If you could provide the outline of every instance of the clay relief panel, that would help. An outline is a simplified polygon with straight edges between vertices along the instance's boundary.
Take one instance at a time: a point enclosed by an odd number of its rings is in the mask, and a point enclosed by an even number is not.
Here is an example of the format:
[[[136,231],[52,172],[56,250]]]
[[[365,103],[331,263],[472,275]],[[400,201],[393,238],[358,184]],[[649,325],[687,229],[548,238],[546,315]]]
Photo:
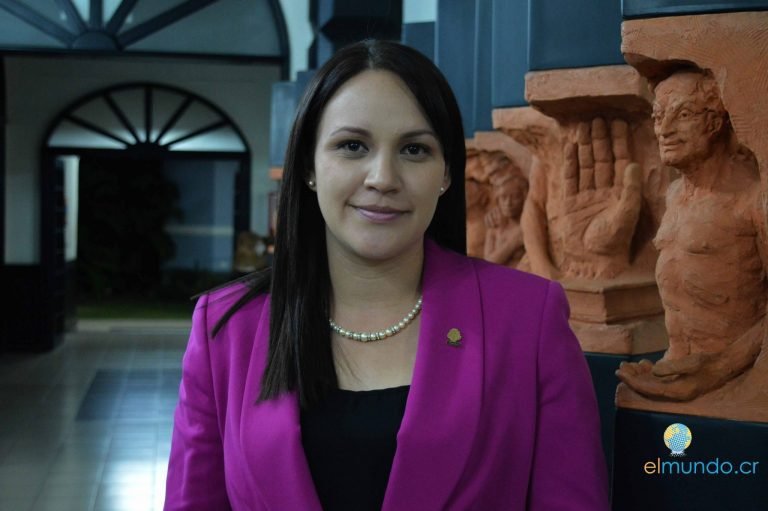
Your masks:
[[[571,323],[585,351],[624,354],[647,353],[667,348],[661,302],[654,278],[654,268],[658,254],[652,242],[664,210],[664,195],[675,172],[661,163],[650,117],[652,97],[644,80],[629,66],[606,67],[529,73],[526,79],[526,96],[533,107],[494,110],[494,126],[528,148],[533,155],[529,181],[530,188],[521,217],[525,255],[518,268],[563,282],[571,305]]]
[[[469,256],[482,258],[484,249],[486,228],[484,219],[490,202],[491,189],[481,165],[478,151],[473,144],[468,144],[466,152],[467,156],[465,176],[465,187],[467,215],[467,252]]]
[[[663,193],[673,175],[647,155],[648,147],[638,147],[633,138],[650,131],[650,127],[621,116],[597,115],[590,117],[564,120],[552,127],[552,132],[534,145],[541,154],[531,170],[530,192],[522,218],[528,256],[526,266],[532,272],[557,280],[570,279],[609,280],[624,274],[652,274],[656,254],[651,243],[654,229],[658,226],[663,209]]]
[[[514,142],[503,135],[496,133],[484,133],[478,135],[468,149],[466,180],[467,208],[467,243],[469,255],[511,267],[516,267],[524,254],[523,238],[520,218],[528,190],[527,167],[530,163],[530,157],[523,153],[524,149],[520,147],[510,149]]]
[[[603,116],[568,124],[563,127],[562,158],[554,165],[538,167],[533,182],[530,202],[523,220],[526,231],[536,235],[529,236],[529,245],[538,245],[528,253],[531,271],[551,278],[614,278],[628,270],[636,258],[632,241],[637,232],[642,205],[642,170],[630,155],[629,124],[622,118],[607,120]]]
[[[485,216],[486,231],[483,256],[486,260],[511,267],[516,267],[522,258],[524,253],[523,235],[520,220],[524,202],[528,191],[528,181],[517,167],[511,166],[507,172],[492,174],[489,178],[491,189],[491,206]]]

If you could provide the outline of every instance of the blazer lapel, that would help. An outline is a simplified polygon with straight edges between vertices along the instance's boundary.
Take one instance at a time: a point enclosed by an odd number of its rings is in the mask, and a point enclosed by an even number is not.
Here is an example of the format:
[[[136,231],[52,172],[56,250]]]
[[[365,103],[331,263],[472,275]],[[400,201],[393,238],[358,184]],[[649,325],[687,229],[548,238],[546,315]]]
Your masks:
[[[443,250],[429,240],[425,244],[425,265],[423,279],[423,304],[418,346],[412,382],[403,419],[397,438],[397,448],[382,510],[423,509],[445,509],[465,469],[477,431],[482,401],[483,349],[484,337],[480,296],[476,275],[470,260]]]
[[[295,392],[285,394],[276,399],[256,404],[260,385],[260,377],[267,362],[269,309],[265,305],[260,319],[252,354],[241,416],[240,441],[244,449],[245,466],[248,471],[252,491],[263,500],[266,508],[275,510],[292,509],[311,511],[322,511],[309,470],[301,439],[298,398]]]

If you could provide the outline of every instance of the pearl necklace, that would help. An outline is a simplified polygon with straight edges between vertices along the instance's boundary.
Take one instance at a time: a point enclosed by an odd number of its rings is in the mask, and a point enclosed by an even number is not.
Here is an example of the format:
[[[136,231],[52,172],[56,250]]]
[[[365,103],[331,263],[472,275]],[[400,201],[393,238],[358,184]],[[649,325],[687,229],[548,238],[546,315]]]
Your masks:
[[[419,314],[422,306],[422,297],[419,297],[418,301],[405,317],[393,326],[376,332],[357,332],[344,329],[334,322],[333,319],[329,318],[329,323],[333,331],[346,338],[361,342],[367,342],[381,340],[394,335],[398,333],[411,323],[415,317]]]

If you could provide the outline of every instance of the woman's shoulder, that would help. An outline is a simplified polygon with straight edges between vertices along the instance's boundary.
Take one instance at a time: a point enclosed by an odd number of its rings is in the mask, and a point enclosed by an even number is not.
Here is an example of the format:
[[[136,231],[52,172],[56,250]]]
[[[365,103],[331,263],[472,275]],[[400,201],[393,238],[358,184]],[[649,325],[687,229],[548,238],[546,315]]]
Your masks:
[[[521,321],[523,317],[534,322],[540,320],[542,312],[547,309],[552,300],[559,301],[563,292],[560,284],[537,275],[477,259],[473,259],[479,287],[484,303],[493,304],[491,308],[496,313],[488,313],[493,316],[508,317],[514,317],[516,321]],[[517,314],[509,314],[513,310]]]
[[[455,277],[457,273],[462,273],[461,278],[466,278],[467,271],[474,272],[483,295],[490,293],[503,295],[513,293],[518,296],[523,295],[539,295],[546,296],[553,283],[556,287],[560,285],[542,277],[481,259],[464,255],[439,246],[431,242],[429,246],[430,260],[438,261],[442,269],[441,273]]]
[[[227,322],[238,322],[242,317],[254,318],[253,313],[261,310],[269,297],[268,289],[261,289],[252,277],[230,282],[200,294],[196,307],[195,314],[205,317],[205,321],[212,327],[218,323],[231,309],[237,308]]]
[[[533,288],[540,288],[545,289],[550,285],[552,281],[540,276],[477,258],[471,257],[467,257],[472,263],[475,269],[478,274],[478,278],[489,284],[496,282],[507,284],[511,283],[516,285],[520,285]]]

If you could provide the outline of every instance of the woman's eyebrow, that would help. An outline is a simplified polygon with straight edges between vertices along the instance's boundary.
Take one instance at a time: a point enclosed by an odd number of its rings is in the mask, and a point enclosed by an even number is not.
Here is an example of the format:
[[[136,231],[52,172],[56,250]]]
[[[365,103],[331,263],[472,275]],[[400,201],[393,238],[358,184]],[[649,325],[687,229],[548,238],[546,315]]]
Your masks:
[[[404,139],[409,138],[413,138],[424,135],[427,135],[437,139],[436,134],[430,129],[417,129],[419,130],[414,130],[403,133],[400,138]]]
[[[370,136],[370,132],[362,128],[351,126],[343,126],[336,129],[330,133],[330,136],[333,136],[341,132],[348,132],[358,134],[364,136]]]
[[[328,136],[334,136],[340,133],[344,132],[356,134],[367,137],[371,137],[371,132],[363,128],[352,126],[342,126],[332,131]],[[402,133],[399,137],[401,139],[415,138],[421,136],[430,136],[437,139],[436,133],[430,129],[425,128],[423,129],[416,129]]]

